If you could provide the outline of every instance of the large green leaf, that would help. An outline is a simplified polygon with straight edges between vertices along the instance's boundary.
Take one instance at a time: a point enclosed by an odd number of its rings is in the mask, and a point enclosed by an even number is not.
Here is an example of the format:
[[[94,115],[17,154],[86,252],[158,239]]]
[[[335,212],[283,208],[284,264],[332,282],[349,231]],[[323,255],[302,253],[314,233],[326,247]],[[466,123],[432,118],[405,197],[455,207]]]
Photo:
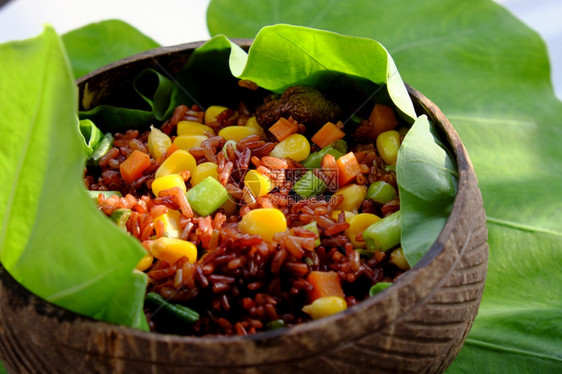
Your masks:
[[[107,64],[128,56],[154,48],[158,47],[159,44],[130,25],[120,20],[107,20],[97,23],[93,23],[67,33],[62,36],[63,41],[67,49],[68,54],[70,58],[75,77],[79,77]]]
[[[503,8],[488,0],[431,0],[414,2],[406,0],[340,1],[323,0],[299,1],[295,0],[254,2],[249,0],[212,0],[208,12],[208,23],[211,34],[223,33],[230,37],[252,37],[262,26],[282,22],[312,26],[352,35],[370,37],[383,43],[394,58],[404,80],[423,92],[443,110],[459,133],[471,157],[478,176],[488,217],[490,253],[487,283],[479,314],[463,349],[449,370],[453,372],[554,372],[562,369],[562,323],[562,297],[560,291],[562,280],[562,162],[562,105],[553,95],[545,46],[540,38]]]
[[[427,252],[437,238],[451,212],[457,190],[458,178],[458,172],[447,149],[440,141],[437,130],[424,114],[417,118],[404,139],[399,151],[396,172],[400,194],[401,212],[401,244],[405,257],[411,265],[416,264]]]
[[[133,274],[133,269],[145,252],[138,242],[126,235],[96,210],[83,185],[82,179],[84,164],[84,140],[80,135],[76,110],[77,101],[74,80],[61,41],[52,28],[48,27],[41,36],[25,41],[8,43],[0,46],[0,68],[4,75],[0,83],[0,104],[3,114],[0,118],[3,139],[0,143],[0,163],[3,179],[0,189],[0,260],[11,274],[34,293],[56,304],[85,315],[127,325],[142,326],[142,303],[124,305],[127,311],[114,300],[119,295],[139,295],[139,284],[146,284],[146,277]]]
[[[241,66],[231,67],[235,76],[254,81],[261,87],[278,92],[297,82],[310,85],[317,85],[326,71],[342,73],[351,76],[360,77],[385,86],[389,96],[399,110],[411,119],[416,117],[414,109],[394,62],[384,47],[379,43],[370,39],[351,37],[323,31],[284,25],[279,25],[261,30],[250,50],[249,58],[242,71]]]

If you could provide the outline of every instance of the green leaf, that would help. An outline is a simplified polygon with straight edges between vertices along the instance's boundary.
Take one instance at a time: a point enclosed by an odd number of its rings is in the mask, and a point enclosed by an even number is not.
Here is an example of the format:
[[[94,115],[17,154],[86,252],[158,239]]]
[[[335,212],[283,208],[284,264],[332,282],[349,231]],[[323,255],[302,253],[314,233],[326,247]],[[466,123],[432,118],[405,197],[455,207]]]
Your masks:
[[[391,53],[405,81],[420,90],[442,109],[459,133],[474,164],[488,217],[490,253],[487,282],[479,313],[466,344],[448,372],[558,372],[562,366],[562,324],[551,322],[562,320],[562,296],[559,291],[562,280],[562,200],[559,195],[562,190],[562,105],[553,94],[545,45],[538,35],[500,6],[489,0],[431,0],[414,2],[406,0],[341,1],[321,0],[302,1],[292,0],[251,2],[247,0],[212,0],[208,12],[210,34],[224,33],[230,37],[252,37],[262,26],[282,22],[311,26],[353,35],[373,38],[383,43]]]
[[[115,302],[117,295],[138,295],[139,279],[131,280],[132,271],[145,252],[138,242],[129,237],[98,212],[88,195],[82,180],[84,164],[84,140],[80,133],[75,109],[77,100],[73,77],[61,41],[52,28],[47,27],[42,35],[26,41],[8,43],[0,46],[0,66],[4,75],[0,83],[0,101],[3,115],[0,119],[3,140],[0,144],[0,162],[4,183],[0,184],[0,261],[16,280],[41,297],[67,309],[95,318],[111,317],[113,322],[130,324],[133,318],[139,327],[142,323],[137,319],[143,305],[122,305]]]
[[[178,105],[173,96],[178,87],[172,81],[153,69],[146,69],[135,78],[128,94],[137,96],[143,101],[139,104],[144,108],[132,108],[107,105],[99,105],[88,110],[82,111],[79,114],[81,119],[89,119],[98,124],[111,124],[111,131],[124,131],[128,129],[140,127],[149,123],[155,119],[161,121],[171,116],[175,108]]]
[[[405,257],[410,265],[414,266],[425,254],[437,238],[451,212],[452,206],[457,190],[458,173],[449,154],[439,140],[435,127],[425,115],[419,117],[408,132],[399,150],[397,165],[397,180],[400,193],[401,209],[401,222],[402,230],[401,243]]]
[[[80,111],[79,113],[81,120],[87,119],[92,121],[99,125],[106,131],[109,130],[105,124],[112,124],[111,130],[116,131],[124,131],[128,129],[135,128],[143,124],[148,124],[154,117],[153,111],[147,110],[118,107],[106,105],[99,105],[88,111]]]
[[[72,67],[75,77],[80,77],[98,68],[122,58],[127,57],[140,52],[159,47],[159,44],[130,25],[120,20],[106,20],[98,23],[93,23],[67,33],[62,36],[67,51],[70,58]]]
[[[140,75],[136,77],[133,84],[136,91],[146,102],[152,109],[153,114],[155,119],[162,121],[170,117],[175,109],[171,102],[171,97],[172,93],[176,87],[172,81],[153,69],[145,69]]]
[[[378,42],[368,39],[350,37],[324,31],[286,25],[277,25],[262,29],[258,34],[250,50],[247,62],[243,68],[241,64],[231,64],[231,69],[235,76],[253,81],[261,87],[278,93],[296,83],[314,86],[320,86],[327,70],[331,75],[335,72],[366,79],[380,85],[385,85],[391,99],[397,107],[411,121],[416,115],[409,97],[394,62],[384,47]],[[355,56],[351,60],[348,56]]]
[[[118,288],[100,319],[105,321],[137,328],[149,331],[143,310],[147,284],[148,279],[146,274],[135,269],[128,279]]]
[[[216,36],[199,48],[190,58],[186,66],[178,75],[177,80],[179,84],[172,96],[172,102],[194,104],[204,108],[211,105],[221,105],[229,107],[238,105],[243,96],[248,90],[237,90],[238,80],[233,77],[230,66],[239,66],[245,64],[247,56],[246,52],[223,36]]]
[[[80,120],[79,124],[80,132],[84,140],[85,150],[86,156],[88,156],[92,153],[95,146],[100,141],[103,136],[103,134],[95,125],[92,121],[86,119],[84,120]]]

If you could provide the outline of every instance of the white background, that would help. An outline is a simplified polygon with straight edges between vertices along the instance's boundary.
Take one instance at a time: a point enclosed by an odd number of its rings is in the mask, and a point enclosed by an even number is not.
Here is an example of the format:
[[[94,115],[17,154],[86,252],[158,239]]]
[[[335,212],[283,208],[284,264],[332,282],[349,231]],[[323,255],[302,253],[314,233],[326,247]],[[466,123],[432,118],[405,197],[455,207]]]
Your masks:
[[[99,0],[91,1],[69,0],[12,0],[0,9],[0,42],[31,37],[40,33],[43,24],[48,23],[53,25],[60,34],[96,21],[114,18],[119,18],[129,23],[164,46],[208,39],[209,35],[206,25],[206,10],[210,0]],[[551,60],[553,83],[558,97],[562,99],[562,0],[495,0],[506,7],[541,35],[546,42]]]

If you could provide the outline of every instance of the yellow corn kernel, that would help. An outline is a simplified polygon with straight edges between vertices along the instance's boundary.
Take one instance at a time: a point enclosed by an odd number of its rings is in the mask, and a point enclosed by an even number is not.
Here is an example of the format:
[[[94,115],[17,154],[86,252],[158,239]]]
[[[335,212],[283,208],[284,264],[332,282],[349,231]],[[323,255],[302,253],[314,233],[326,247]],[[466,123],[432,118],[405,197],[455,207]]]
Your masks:
[[[259,209],[255,209],[243,216],[239,224],[239,227],[243,232],[254,235],[260,235],[265,241],[272,242],[274,234],[285,231],[287,227],[286,219],[284,215],[280,210],[272,208],[261,208]]]
[[[154,159],[158,160],[167,150],[172,144],[171,138],[160,130],[151,126],[151,130],[148,136],[147,143],[149,152]]]
[[[307,139],[303,135],[299,134],[292,134],[276,145],[274,149],[271,151],[270,155],[274,157],[281,158],[290,158],[296,161],[300,161],[304,160],[309,156],[310,152],[310,144]]]
[[[202,142],[209,138],[204,135],[181,135],[174,138],[173,144],[177,146],[180,149],[188,151],[192,148],[196,147],[200,147]]]
[[[354,216],[349,222],[350,226],[345,232],[345,234],[349,239],[355,248],[366,248],[366,241],[357,241],[356,238],[359,234],[364,232],[367,227],[381,219],[374,214],[366,213],[362,213]]]
[[[215,135],[214,130],[210,127],[199,123],[194,121],[180,121],[177,125],[177,135],[204,135],[208,133]]]
[[[394,264],[401,270],[406,270],[410,269],[410,266],[406,259],[404,255],[403,250],[400,246],[399,248],[395,249],[390,255],[390,257],[389,262]]]
[[[271,179],[255,170],[251,170],[246,173],[244,180],[244,185],[248,187],[255,198],[257,198],[265,195],[269,192],[275,187]]]
[[[178,174],[171,174],[169,175],[163,176],[154,180],[152,184],[152,190],[155,196],[158,197],[160,192],[174,187],[178,187],[186,193],[186,186],[184,181],[182,177]]]
[[[209,176],[213,177],[214,179],[218,180],[217,164],[210,162],[205,162],[196,166],[193,172],[191,179],[191,186],[195,186]]]
[[[180,239],[164,237],[160,237],[152,242],[149,247],[152,255],[157,259],[164,260],[170,264],[173,264],[183,257],[187,257],[190,263],[194,263],[197,259],[197,249],[195,245],[188,241],[185,241]]]
[[[170,210],[166,213],[158,216],[153,219],[153,223],[156,225],[158,222],[162,222],[164,230],[163,231],[165,236],[172,238],[180,238],[181,232],[179,226],[179,221],[181,214],[178,210]]]
[[[219,131],[218,136],[222,137],[226,140],[233,140],[237,142],[246,137],[252,135],[258,135],[258,130],[254,128],[246,126],[228,126],[223,128]]]
[[[389,165],[395,165],[397,160],[398,150],[400,146],[400,135],[398,131],[394,130],[382,132],[377,138],[376,141],[376,146],[379,153],[384,162]]]
[[[357,211],[361,205],[366,195],[367,187],[363,185],[351,184],[337,190],[334,194],[334,196],[339,195],[344,195],[344,201],[334,208],[338,210],[351,211]]]
[[[303,307],[302,311],[308,314],[314,320],[329,316],[347,309],[347,304],[344,298],[337,296],[324,296],[326,297],[321,297],[315,300],[310,304]]]
[[[150,253],[148,253],[144,255],[136,266],[135,269],[140,270],[138,271],[143,271],[147,269],[152,265],[154,258]]]
[[[254,116],[252,117],[251,117],[247,120],[246,125],[248,127],[255,128],[257,131],[257,135],[261,136],[260,137],[260,139],[264,140],[267,138],[265,132],[263,128],[257,121],[256,117]]]
[[[157,179],[163,176],[180,173],[185,170],[189,170],[191,174],[192,174],[196,166],[197,166],[195,158],[188,152],[182,149],[179,149],[174,152],[160,165],[155,174],[155,178]]]
[[[205,112],[204,119],[204,123],[207,123],[206,124],[211,122],[216,121],[216,117],[221,113],[228,108],[227,108],[223,106],[209,106]]]
[[[350,221],[356,214],[352,212],[348,211],[344,211],[345,218],[345,222],[351,223],[350,222]],[[340,210],[333,210],[332,213],[331,218],[337,221],[339,218],[340,211],[341,213],[342,211]]]

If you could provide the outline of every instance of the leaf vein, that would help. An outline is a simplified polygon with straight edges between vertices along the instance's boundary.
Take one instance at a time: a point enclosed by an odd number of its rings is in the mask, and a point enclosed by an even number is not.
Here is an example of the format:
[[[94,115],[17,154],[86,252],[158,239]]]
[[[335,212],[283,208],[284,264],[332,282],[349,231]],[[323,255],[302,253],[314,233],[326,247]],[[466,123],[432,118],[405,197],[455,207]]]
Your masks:
[[[505,220],[498,218],[487,216],[487,221],[501,226],[505,226],[511,228],[523,231],[531,232],[536,233],[543,233],[555,236],[562,237],[562,233],[544,228],[527,225],[514,222],[509,220]]]
[[[499,124],[511,125],[516,126],[525,126],[534,128],[538,127],[536,121],[529,119],[522,120],[516,119],[510,118],[512,119],[504,118],[491,118],[474,116],[454,115],[449,114],[447,117],[450,121],[459,120],[459,121],[480,122]]]
[[[74,293],[80,292],[81,290],[85,289],[99,281],[105,277],[109,274],[115,271],[119,266],[115,266],[108,269],[102,273],[79,284],[73,287],[51,295],[45,297],[52,302],[58,299],[63,298]]]
[[[301,51],[312,60],[314,61],[324,68],[324,69],[329,70],[328,67],[316,58],[305,49],[301,47],[298,43],[284,35],[276,30],[275,32],[280,38],[284,39],[292,44]]]
[[[449,40],[453,40],[457,38],[467,36],[472,34],[478,31],[491,27],[491,25],[484,25],[464,30],[454,33],[446,35],[438,36],[431,38],[420,40],[412,41],[414,42],[405,43],[389,51],[391,55],[395,55],[398,53],[408,49],[438,43]]]
[[[558,357],[531,351],[527,349],[520,349],[487,342],[469,337],[466,340],[465,344],[468,344],[483,348],[497,351],[501,351],[513,353],[528,356],[545,359],[557,362],[562,362],[562,358]]]
[[[315,15],[315,17],[309,22],[305,24],[309,27],[315,27],[328,13],[331,9],[338,1],[339,0],[330,0],[329,4],[325,6],[323,10]]]

